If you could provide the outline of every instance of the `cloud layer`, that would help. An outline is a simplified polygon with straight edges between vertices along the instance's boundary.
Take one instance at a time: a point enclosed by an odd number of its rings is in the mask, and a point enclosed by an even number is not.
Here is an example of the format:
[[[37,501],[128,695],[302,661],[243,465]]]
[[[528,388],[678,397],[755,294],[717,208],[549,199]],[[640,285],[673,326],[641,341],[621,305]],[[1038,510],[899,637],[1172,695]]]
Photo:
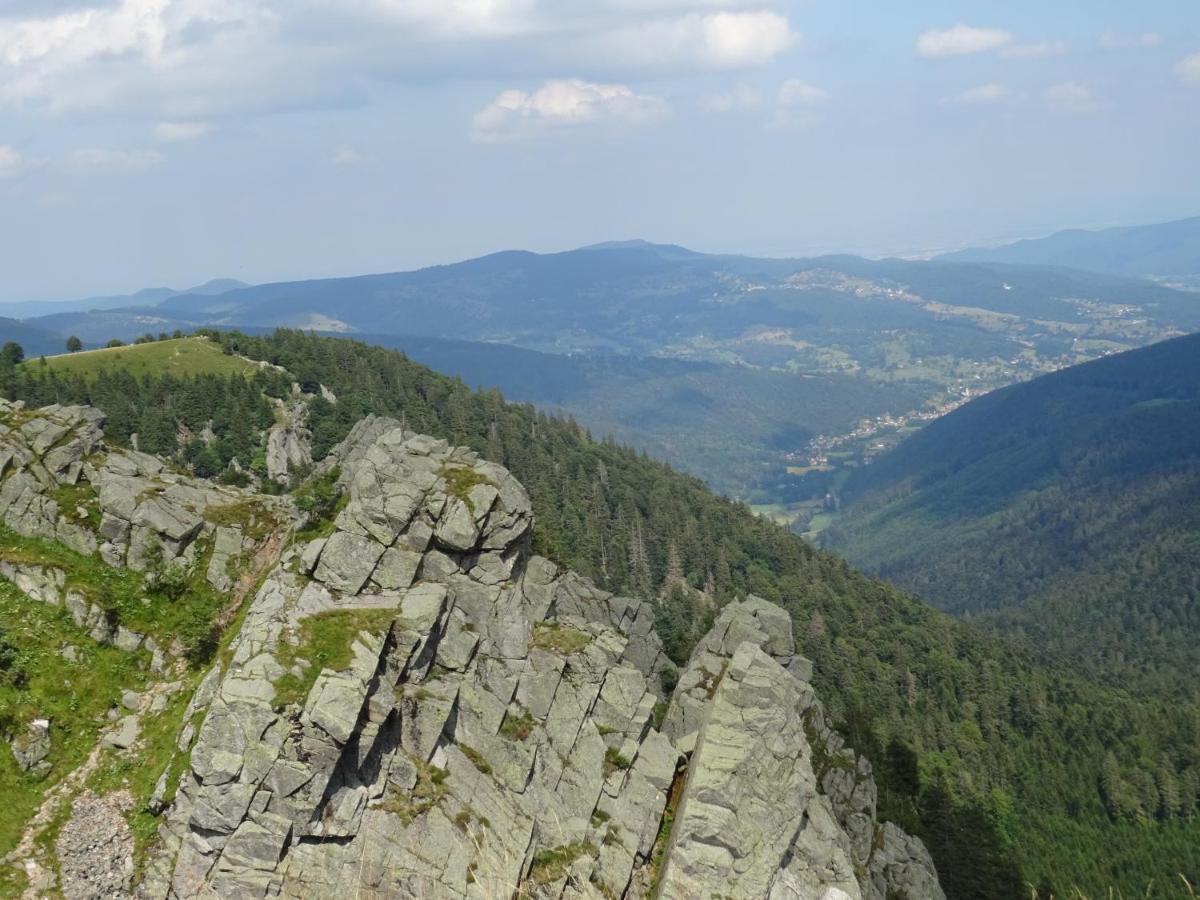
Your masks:
[[[691,0],[115,0],[83,0],[76,8],[55,14],[0,15],[0,106],[56,112],[120,110],[162,121],[155,135],[165,141],[195,139],[205,123],[227,116],[363,103],[375,83],[468,77],[553,77],[585,69],[619,80],[627,73],[646,71],[661,74],[746,68],[771,62],[796,44],[797,37],[787,17],[764,2]]]
[[[514,89],[505,91],[474,116],[473,136],[476,141],[490,143],[533,137],[552,131],[602,122],[639,123],[665,113],[666,105],[656,98],[638,95],[627,86],[618,84],[600,84],[577,79],[549,81],[532,93]]]
[[[960,24],[946,29],[926,31],[919,36],[917,42],[917,52],[923,57],[936,58],[968,55],[992,51],[1013,43],[1014,37],[1012,33],[1006,30],[995,28],[981,28]]]

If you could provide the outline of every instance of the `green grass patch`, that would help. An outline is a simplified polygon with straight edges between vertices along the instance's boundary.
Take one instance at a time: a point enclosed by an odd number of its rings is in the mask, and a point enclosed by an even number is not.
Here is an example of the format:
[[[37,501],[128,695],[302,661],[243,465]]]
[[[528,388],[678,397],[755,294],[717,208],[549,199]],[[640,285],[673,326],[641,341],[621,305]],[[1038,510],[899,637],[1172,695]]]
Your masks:
[[[445,783],[449,773],[445,770],[422,761],[412,759],[417,769],[417,780],[411,791],[404,793],[390,786],[380,805],[381,809],[399,816],[406,825],[438,803],[445,794],[447,789]]]
[[[493,484],[490,480],[468,466],[446,464],[440,468],[438,474],[446,483],[448,493],[464,502],[473,515],[477,512],[470,497],[470,492],[473,487],[484,484]]]
[[[340,468],[335,466],[326,473],[306,481],[293,492],[293,499],[297,507],[309,517],[303,529],[297,532],[296,539],[300,541],[309,541],[331,535],[335,529],[336,518],[349,501],[349,491],[339,492],[337,486],[341,473]]]
[[[82,479],[74,485],[61,484],[49,492],[49,496],[56,501],[61,514],[70,521],[84,525],[95,531],[99,528],[102,517],[96,491],[90,483]]]
[[[608,747],[605,752],[604,767],[605,774],[607,775],[619,770],[623,771],[627,770],[631,767],[632,763],[629,759],[621,754],[616,748]]]
[[[521,710],[519,714],[508,713],[502,723],[499,730],[500,735],[511,740],[517,740],[524,741],[529,737],[537,722],[532,717],[526,710]]]
[[[578,652],[587,646],[592,640],[591,636],[574,627],[553,622],[542,622],[534,625],[530,646],[536,648],[555,652],[565,656]]]
[[[226,600],[203,579],[207,564],[202,558],[190,574],[172,582],[170,596],[160,590],[149,590],[142,574],[126,568],[113,568],[102,562],[98,556],[83,556],[58,543],[21,536],[0,524],[0,558],[19,563],[56,567],[66,572],[66,589],[76,591],[106,611],[112,621],[139,633],[150,635],[164,648],[177,638],[183,643],[189,659],[196,663],[206,662],[211,656],[217,637],[213,629]]]
[[[271,509],[261,500],[254,498],[247,498],[236,502],[207,508],[204,513],[205,520],[217,526],[237,528],[242,531],[243,535],[257,542],[262,541],[278,527],[278,523]]]
[[[31,360],[21,364],[22,368],[37,365],[42,370],[62,376],[80,376],[93,379],[103,372],[128,372],[136,377],[169,375],[180,377],[207,374],[223,376],[237,375],[250,376],[260,368],[252,362],[234,355],[226,355],[218,345],[203,337],[183,338],[45,357],[46,366],[42,369],[39,360]]]
[[[533,883],[542,885],[551,884],[564,877],[573,863],[582,856],[598,856],[598,850],[593,843],[577,841],[535,853],[529,874],[529,878]]]
[[[664,700],[656,703],[652,710],[651,725],[656,730],[661,730],[664,721],[669,708],[669,703]]]
[[[115,648],[99,645],[73,624],[66,610],[31,601],[8,582],[0,582],[0,620],[5,644],[15,650],[11,663],[0,675],[0,733],[19,735],[33,718],[49,718],[51,725],[50,773],[44,778],[21,772],[7,746],[0,747],[0,835],[0,857],[16,845],[23,826],[40,804],[44,791],[82,763],[94,746],[108,710],[118,702],[122,689],[143,690],[148,682],[143,654],[129,654]],[[79,661],[73,664],[58,655],[63,642],[76,646]]]
[[[480,752],[469,746],[461,743],[457,745],[459,749],[468,759],[477,770],[484,774],[491,774],[493,770],[491,766]]]
[[[651,879],[647,897],[658,897],[660,883],[663,872],[663,862],[669,842],[674,821],[681,798],[685,777],[678,771],[668,794],[668,798],[656,837],[651,849],[650,862]]]
[[[850,773],[857,780],[857,774],[856,765],[848,758],[838,753],[829,753],[824,742],[817,733],[814,722],[812,711],[808,710],[803,717],[803,726],[812,754],[812,767],[819,781],[823,780],[825,774],[833,769],[841,769]]]
[[[292,703],[303,703],[322,669],[337,671],[347,668],[353,660],[352,645],[361,632],[379,633],[388,629],[397,616],[394,610],[380,609],[328,610],[303,619],[300,624],[297,644],[281,642],[276,652],[276,660],[288,672],[275,682],[275,708],[280,709]],[[298,676],[290,671],[301,659],[310,663]]]

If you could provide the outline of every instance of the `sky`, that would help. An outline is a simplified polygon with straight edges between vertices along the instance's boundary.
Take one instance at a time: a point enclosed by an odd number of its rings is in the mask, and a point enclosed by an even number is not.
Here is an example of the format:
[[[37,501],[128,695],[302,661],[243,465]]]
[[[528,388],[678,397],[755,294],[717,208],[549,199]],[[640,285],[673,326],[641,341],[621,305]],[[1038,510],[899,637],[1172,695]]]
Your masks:
[[[634,236],[708,251],[797,256],[829,252],[913,254],[1043,234],[1062,228],[1146,223],[1200,214],[1200,10],[1195,0],[911,0],[140,0],[0,0],[0,301],[90,296],[161,285],[183,288],[219,276],[257,282],[408,269],[517,247],[545,252]]]

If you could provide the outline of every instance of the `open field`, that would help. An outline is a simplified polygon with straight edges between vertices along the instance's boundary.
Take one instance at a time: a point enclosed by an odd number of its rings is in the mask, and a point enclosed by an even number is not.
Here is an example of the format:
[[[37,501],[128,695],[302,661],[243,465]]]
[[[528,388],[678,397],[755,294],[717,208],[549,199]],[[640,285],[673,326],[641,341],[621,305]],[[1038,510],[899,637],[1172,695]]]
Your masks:
[[[257,367],[252,363],[240,357],[224,354],[220,348],[204,337],[189,337],[44,357],[46,365],[59,375],[81,375],[90,379],[103,372],[126,371],[136,376],[152,374],[182,376],[201,374],[227,375],[252,373]],[[25,361],[24,366],[42,366],[40,358]]]

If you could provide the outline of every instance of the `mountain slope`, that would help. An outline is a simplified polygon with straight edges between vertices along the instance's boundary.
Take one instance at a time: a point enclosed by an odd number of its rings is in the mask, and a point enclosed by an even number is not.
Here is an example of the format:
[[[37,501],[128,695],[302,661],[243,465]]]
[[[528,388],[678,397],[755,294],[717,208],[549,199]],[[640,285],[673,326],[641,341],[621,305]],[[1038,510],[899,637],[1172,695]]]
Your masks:
[[[723,365],[711,362],[630,356],[554,355],[503,344],[455,341],[439,338],[377,335],[371,342],[401,350],[412,359],[474,387],[499,389],[507,399],[572,415],[590,430],[644,450],[679,469],[703,478],[718,492],[768,503],[771,496],[756,489],[767,471],[779,468],[786,455],[821,434],[850,432],[862,418],[875,418],[895,409],[920,408],[924,398],[920,388],[909,384],[886,385],[840,373],[803,376],[757,367]]]
[[[1062,266],[1126,276],[1192,276],[1200,274],[1200,216],[1161,224],[1112,228],[1095,231],[1076,229],[1059,232],[1044,238],[1025,240],[995,248],[973,248],[941,255],[938,260],[955,263],[972,262],[1008,263]]]
[[[82,312],[120,308],[154,306],[170,297],[182,294],[201,296],[219,294],[235,289],[248,287],[246,283],[233,279],[224,278],[211,280],[200,285],[182,290],[163,287],[142,289],[132,294],[98,296],[73,300],[8,302],[0,303],[0,315],[16,318],[28,318],[73,312]]]
[[[935,422],[845,483],[845,514],[824,540],[857,564],[911,588],[949,612],[974,615],[1029,635],[1046,653],[1061,653],[1117,682],[1140,688],[1197,695],[1193,675],[1200,665],[1200,589],[1194,565],[1200,545],[1200,335],[1193,335],[1086,364],[990,394]]]
[[[53,330],[41,327],[37,325],[8,318],[0,318],[0,343],[15,342],[21,345],[27,357],[31,358],[37,356],[64,352],[65,338]]]
[[[3,390],[36,404],[87,401],[107,410],[119,436],[152,434],[169,453],[182,424],[194,435],[212,418],[220,459],[251,458],[269,439],[236,430],[248,422],[274,429],[246,394],[248,386],[277,398],[292,398],[291,379],[305,391],[313,457],[324,458],[366,414],[391,414],[411,428],[466,445],[509,468],[525,483],[536,511],[534,550],[593,578],[606,590],[633,596],[659,595],[656,626],[673,661],[682,666],[721,605],[755,592],[790,612],[802,652],[814,662],[814,683],[850,744],[876,762],[880,814],[920,836],[931,850],[948,896],[1011,898],[1026,893],[1025,882],[1065,896],[1073,884],[1096,895],[1114,886],[1131,895],[1172,872],[1200,879],[1193,811],[1200,796],[1199,719],[1195,705],[1132,696],[1119,688],[1097,686],[1071,670],[1037,663],[1027,650],[944,616],[885,584],[862,577],[843,563],[669,469],[614,444],[591,441],[575,426],[470,390],[388,351],[351,342],[285,332],[270,336],[214,335],[230,351],[288,369],[268,368],[217,391],[215,382],[165,379],[38,380],[35,373],[9,373]],[[337,499],[301,487],[296,496],[307,507]],[[189,442],[174,454],[177,465],[203,461]],[[162,412],[179,418],[161,428]],[[323,384],[337,401],[320,396]]]

